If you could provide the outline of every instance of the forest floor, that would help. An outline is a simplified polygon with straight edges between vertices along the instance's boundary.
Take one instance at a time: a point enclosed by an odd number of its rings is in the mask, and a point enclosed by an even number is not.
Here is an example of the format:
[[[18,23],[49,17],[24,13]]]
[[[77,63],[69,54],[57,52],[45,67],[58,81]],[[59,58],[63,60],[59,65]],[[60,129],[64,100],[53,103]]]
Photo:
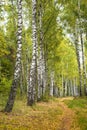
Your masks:
[[[32,107],[28,107],[26,106],[26,102],[20,100],[15,102],[14,108],[12,112],[10,113],[4,113],[0,112],[0,130],[87,130],[87,100],[85,97],[84,99],[80,98],[75,98],[69,97],[67,98],[54,98],[47,102],[40,102],[33,106]],[[2,109],[2,105],[0,108],[1,109]]]

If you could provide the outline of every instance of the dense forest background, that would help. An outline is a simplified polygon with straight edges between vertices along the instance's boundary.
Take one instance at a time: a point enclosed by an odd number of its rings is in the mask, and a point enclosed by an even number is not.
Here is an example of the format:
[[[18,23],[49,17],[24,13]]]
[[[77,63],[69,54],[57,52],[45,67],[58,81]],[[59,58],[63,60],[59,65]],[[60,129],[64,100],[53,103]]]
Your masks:
[[[2,1],[0,1],[0,97],[5,106],[7,100],[7,104],[4,111],[11,111],[14,103],[15,97],[20,98],[27,98],[27,105],[32,105],[36,102],[42,100],[47,100],[51,97],[56,96],[54,97],[77,96],[87,96],[87,69],[86,71],[87,65],[87,28],[87,1],[85,0],[43,0],[37,0],[39,1],[34,0],[30,1],[31,0],[17,0],[19,1],[13,0],[6,0]]]

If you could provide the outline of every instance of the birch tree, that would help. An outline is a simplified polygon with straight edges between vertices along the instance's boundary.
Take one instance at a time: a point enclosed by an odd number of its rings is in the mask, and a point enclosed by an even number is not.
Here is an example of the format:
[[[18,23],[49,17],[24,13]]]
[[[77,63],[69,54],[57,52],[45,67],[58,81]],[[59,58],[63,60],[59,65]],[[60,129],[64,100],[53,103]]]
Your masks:
[[[46,70],[45,72],[46,68],[45,65],[44,50],[44,42],[43,27],[43,20],[42,22],[43,16],[43,8],[41,2],[39,4],[38,18],[39,20],[38,26],[39,30],[39,50],[38,65],[38,98],[42,98],[40,97],[43,96],[45,94],[46,86]]]
[[[15,64],[14,77],[11,88],[8,100],[4,110],[6,112],[11,112],[13,107],[16,95],[17,91],[18,84],[20,75],[21,67],[21,58],[22,54],[21,56],[22,50],[22,0],[18,0],[17,2],[18,14],[18,23],[17,38],[17,49],[16,60]]]
[[[83,33],[83,28],[81,14],[81,0],[78,0],[78,12],[79,26],[79,33],[81,46],[82,55],[82,59],[83,73],[83,84],[84,90],[84,94],[87,95],[86,90],[86,72],[85,61],[84,50],[84,46]]]
[[[79,77],[79,84],[80,96],[82,96],[82,77],[81,66],[80,59],[79,50],[79,46],[78,41],[79,43],[78,38],[78,32],[76,27],[75,29],[75,45],[77,58],[78,67]],[[77,25],[76,24],[76,26],[77,26]]]
[[[27,105],[28,105],[32,106],[35,102],[36,98],[36,94],[37,80],[37,24],[36,26],[37,20],[36,21],[37,12],[37,8],[36,10],[37,6],[37,1],[36,0],[32,0],[32,41],[33,47],[32,56],[32,60],[30,70],[29,82],[28,86],[27,99]]]
[[[54,72],[51,72],[50,79],[50,96],[54,97],[53,96],[54,84]]]

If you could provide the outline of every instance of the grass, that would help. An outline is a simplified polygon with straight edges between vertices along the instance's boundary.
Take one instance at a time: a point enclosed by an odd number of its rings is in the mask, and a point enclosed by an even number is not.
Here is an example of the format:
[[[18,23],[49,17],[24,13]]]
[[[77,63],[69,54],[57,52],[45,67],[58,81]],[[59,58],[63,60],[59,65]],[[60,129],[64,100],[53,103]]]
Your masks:
[[[79,98],[71,100],[67,100],[63,101],[68,105],[69,108],[86,108],[87,106],[87,99],[85,98]]]
[[[80,129],[78,130],[87,130],[87,98],[78,98],[74,99],[66,98],[62,100],[60,99],[54,98],[50,98],[50,100],[46,102],[39,102],[33,106],[31,107],[26,106],[26,98],[22,99],[19,99],[17,98],[14,105],[13,111],[10,113],[4,113],[0,112],[0,130],[63,130],[60,127],[60,125],[62,121],[63,115],[63,111],[64,111],[60,104],[60,102],[64,102],[73,112],[74,110],[75,116],[76,116],[74,120],[76,121],[76,127],[80,127]],[[1,111],[4,107],[6,102],[6,97],[2,96],[0,98],[0,109]],[[64,119],[65,121],[65,116]]]
[[[63,101],[67,104],[68,107],[75,111],[76,116],[78,123],[79,128],[80,126],[80,130],[87,130],[87,98],[78,98],[73,100],[69,101],[71,100],[67,100]]]
[[[51,100],[48,101],[50,102],[40,102],[35,105],[31,107],[26,106],[26,101],[24,100],[16,100],[15,103],[13,110],[11,113],[4,113],[0,112],[0,130],[54,130],[58,129],[60,120],[61,114],[62,116],[62,111],[60,107],[58,105],[58,100],[51,99]],[[0,109],[2,109],[3,108],[5,103],[2,104]]]

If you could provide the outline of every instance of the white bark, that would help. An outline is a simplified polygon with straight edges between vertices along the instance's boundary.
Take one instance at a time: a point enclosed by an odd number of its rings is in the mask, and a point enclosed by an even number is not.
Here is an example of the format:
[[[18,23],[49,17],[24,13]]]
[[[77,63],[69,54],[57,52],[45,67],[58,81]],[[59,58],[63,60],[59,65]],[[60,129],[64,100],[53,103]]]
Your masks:
[[[50,96],[54,97],[53,96],[53,92],[54,82],[54,72],[51,72],[50,79]]]
[[[78,11],[79,19],[79,23],[80,37],[81,47],[82,55],[82,59],[83,73],[83,80],[84,90],[84,94],[87,95],[86,90],[86,69],[85,65],[86,67],[85,62],[84,49],[84,44],[83,37],[83,33],[82,26],[83,28],[81,17],[81,0],[78,0]]]
[[[37,33],[36,18],[36,7],[37,1],[36,0],[32,0],[32,42],[33,46],[32,57],[32,61],[30,69],[30,75],[28,87],[28,96],[27,100],[28,98],[27,103],[29,105],[33,105],[35,102],[36,98],[36,94],[37,80]]]
[[[21,60],[22,46],[22,0],[18,0],[17,2],[18,6],[18,23],[17,38],[17,46],[16,61],[15,66],[14,77],[11,88],[9,97],[6,105],[5,110],[7,112],[11,112],[13,107],[16,95],[18,84],[19,79],[20,75],[21,67]]]
[[[78,67],[79,77],[79,86],[80,96],[82,96],[82,78],[81,65],[80,61],[79,48],[78,41],[79,43],[78,38],[78,25],[77,27],[78,23],[78,19],[76,24],[75,31],[75,45],[77,58]]]
[[[46,86],[46,73],[45,69],[46,71],[45,66],[44,53],[43,37],[42,23],[42,7],[40,2],[39,15],[39,26],[40,30],[39,31],[40,33],[39,42],[40,54],[38,62],[38,98],[39,98],[45,94]]]

